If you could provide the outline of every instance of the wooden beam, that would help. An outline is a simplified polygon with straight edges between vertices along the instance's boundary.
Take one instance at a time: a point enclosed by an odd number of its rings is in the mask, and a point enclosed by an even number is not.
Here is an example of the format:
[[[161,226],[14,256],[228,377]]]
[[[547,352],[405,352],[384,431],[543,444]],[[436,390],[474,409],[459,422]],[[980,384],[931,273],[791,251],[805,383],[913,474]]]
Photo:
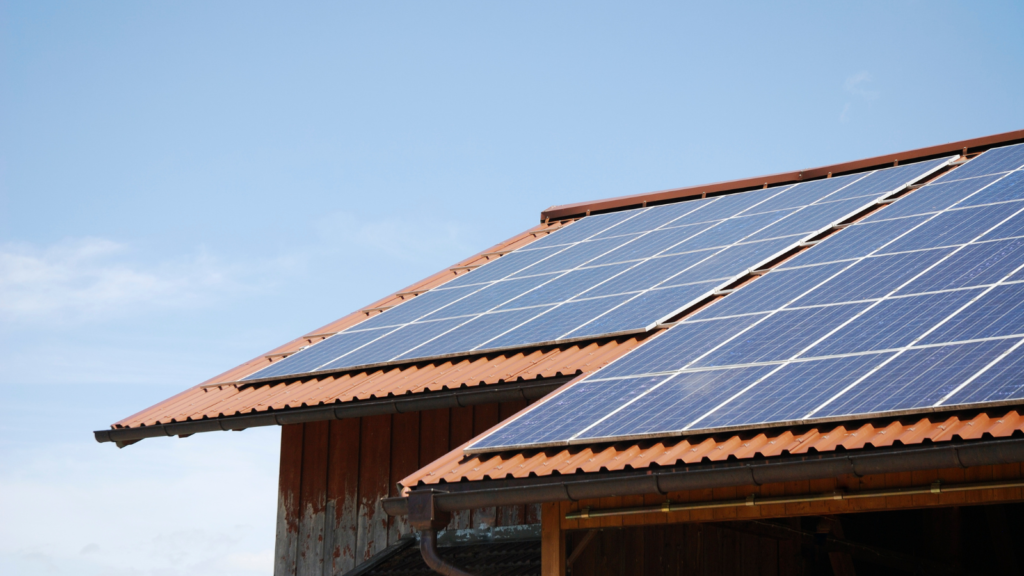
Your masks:
[[[559,502],[543,503],[541,518],[542,531],[541,554],[542,576],[566,576],[565,534],[561,528],[561,515]]]

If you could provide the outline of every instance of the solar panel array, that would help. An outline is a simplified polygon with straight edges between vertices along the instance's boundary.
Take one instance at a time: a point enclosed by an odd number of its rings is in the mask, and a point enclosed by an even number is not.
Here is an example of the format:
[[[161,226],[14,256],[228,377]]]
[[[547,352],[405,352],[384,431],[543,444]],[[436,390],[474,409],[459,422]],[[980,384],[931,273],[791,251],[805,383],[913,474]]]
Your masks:
[[[545,237],[309,347],[245,378],[256,380],[523,347],[646,331],[757,267],[790,250],[804,240],[861,211],[946,164],[949,158],[900,167],[712,198],[586,217]]]
[[[471,447],[475,451],[645,438],[816,420],[923,411],[1024,400],[1024,144],[990,150],[803,252],[754,281],[709,306],[591,376],[543,401]]]

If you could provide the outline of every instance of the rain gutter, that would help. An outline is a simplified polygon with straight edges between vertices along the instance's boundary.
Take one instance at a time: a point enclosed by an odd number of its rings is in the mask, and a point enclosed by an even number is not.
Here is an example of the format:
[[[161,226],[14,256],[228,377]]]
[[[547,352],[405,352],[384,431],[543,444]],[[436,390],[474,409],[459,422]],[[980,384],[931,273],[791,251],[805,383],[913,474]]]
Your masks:
[[[147,438],[171,436],[187,437],[195,433],[217,431],[239,431],[251,427],[281,425],[389,414],[395,414],[483,404],[539,399],[577,376],[569,376],[430,392],[376,399],[354,401],[331,405],[291,409],[279,411],[137,427],[94,431],[97,442],[115,442],[120,448]]]
[[[952,441],[939,446],[932,444],[904,447],[869,448],[852,452],[835,452],[824,454],[810,454],[649,469],[625,472],[580,474],[569,476],[480,481],[440,484],[414,488],[410,494],[425,490],[433,491],[433,502],[440,513],[488,507],[652,494],[735,486],[747,486],[831,478],[847,475],[862,476],[912,471],[971,467],[1024,462],[1024,438],[1000,440]],[[390,516],[408,515],[408,497],[383,498],[383,508]]]

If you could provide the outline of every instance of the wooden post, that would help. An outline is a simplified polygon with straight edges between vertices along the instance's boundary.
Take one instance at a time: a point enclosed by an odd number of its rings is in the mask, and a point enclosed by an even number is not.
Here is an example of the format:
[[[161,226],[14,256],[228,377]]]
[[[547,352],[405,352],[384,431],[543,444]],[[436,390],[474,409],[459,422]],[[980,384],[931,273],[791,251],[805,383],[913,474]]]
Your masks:
[[[565,536],[561,528],[561,516],[559,503],[543,503],[541,518],[542,530],[542,547],[541,552],[542,576],[565,576],[566,559],[565,552]]]

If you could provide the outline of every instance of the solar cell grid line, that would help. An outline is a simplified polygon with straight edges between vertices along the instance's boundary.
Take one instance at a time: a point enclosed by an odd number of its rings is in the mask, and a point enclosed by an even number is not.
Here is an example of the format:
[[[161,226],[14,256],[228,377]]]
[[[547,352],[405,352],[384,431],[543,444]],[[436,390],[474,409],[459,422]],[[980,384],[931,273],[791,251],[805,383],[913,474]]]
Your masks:
[[[1007,172],[1024,167],[1024,143],[989,149],[956,170],[944,175],[939,179],[960,179],[966,177]]]
[[[1018,169],[992,185],[983,192],[960,204],[966,206],[981,204],[988,204],[1016,200],[1024,200],[1024,169]]]
[[[1005,178],[1006,174],[997,174],[950,182],[937,181],[931,182],[903,197],[883,211],[868,216],[863,222],[868,223],[888,219],[907,216],[930,214],[940,211],[962,202],[968,197],[993,184]]]
[[[859,383],[818,412],[817,417],[832,417],[856,414],[886,413],[929,408],[958,383],[968,378],[988,364],[1016,342],[1012,340],[1003,339],[951,344],[942,346],[906,350],[883,362]]]
[[[989,402],[999,402],[1023,399],[1024,384],[1021,377],[1024,373],[1021,361],[1024,357],[1021,353],[1024,339],[1023,338],[971,377],[952,390],[938,401],[934,406],[953,406]],[[1000,384],[1001,381],[1012,381]],[[993,369],[999,365],[999,370]],[[974,386],[970,385],[979,382]]]

